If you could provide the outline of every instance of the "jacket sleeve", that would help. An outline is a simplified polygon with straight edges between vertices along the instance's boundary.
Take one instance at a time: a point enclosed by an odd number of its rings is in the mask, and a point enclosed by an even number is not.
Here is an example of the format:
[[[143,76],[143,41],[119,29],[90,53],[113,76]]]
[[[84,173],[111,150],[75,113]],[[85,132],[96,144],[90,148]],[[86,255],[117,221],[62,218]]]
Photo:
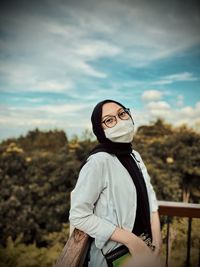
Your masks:
[[[150,176],[149,175],[146,167],[140,155],[137,151],[134,151],[134,153],[138,162],[146,182],[148,194],[149,195],[150,207],[151,212],[156,212],[158,209],[158,204],[156,194],[150,180],[151,180]]]
[[[75,187],[71,194],[71,205],[69,219],[71,224],[78,229],[83,231],[95,239],[95,245],[101,250],[105,244],[110,238],[116,227],[115,225],[109,222],[104,219],[97,216],[94,213],[95,204],[100,196],[106,185],[105,179],[103,176],[103,169],[101,164],[97,163],[93,157],[90,157],[86,164],[85,164],[81,170]]]

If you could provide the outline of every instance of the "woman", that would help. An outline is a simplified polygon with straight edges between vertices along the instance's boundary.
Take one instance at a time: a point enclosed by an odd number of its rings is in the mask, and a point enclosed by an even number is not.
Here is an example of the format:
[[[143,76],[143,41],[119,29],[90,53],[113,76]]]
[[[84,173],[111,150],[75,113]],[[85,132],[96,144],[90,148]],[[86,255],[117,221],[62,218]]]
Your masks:
[[[71,195],[70,223],[75,227],[85,232],[94,239],[90,248],[89,267],[107,267],[108,265],[106,258],[109,253],[125,247],[133,257],[138,256],[156,257],[160,253],[161,243],[160,223],[158,213],[158,208],[156,196],[152,186],[145,166],[138,152],[132,149],[131,143],[134,135],[134,122],[129,110],[119,103],[113,100],[104,100],[96,105],[93,111],[91,118],[94,133],[100,143],[92,151],[81,169],[77,183]]]

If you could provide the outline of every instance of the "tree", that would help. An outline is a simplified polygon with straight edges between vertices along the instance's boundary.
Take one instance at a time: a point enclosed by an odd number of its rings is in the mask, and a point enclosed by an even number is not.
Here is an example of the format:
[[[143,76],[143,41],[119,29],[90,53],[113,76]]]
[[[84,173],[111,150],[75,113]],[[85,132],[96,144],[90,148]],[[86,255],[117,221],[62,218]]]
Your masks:
[[[182,189],[183,201],[188,203],[191,195],[197,202],[200,196],[199,192],[196,196],[197,192],[192,190],[194,188],[200,189],[200,166],[199,168],[200,156],[199,152],[200,150],[200,135],[192,130],[185,127],[180,127],[169,141],[169,149],[171,152],[171,156],[173,159],[173,170],[177,172],[178,169],[180,176],[180,186]]]
[[[182,200],[188,202],[190,197],[190,202],[199,202],[200,190],[199,182],[200,170],[199,166],[200,156],[199,152],[200,150],[200,135],[187,127],[182,127],[174,129],[169,125],[158,119],[153,125],[147,126],[141,126],[134,139],[134,145],[141,154],[146,164],[156,190],[159,199],[166,200],[180,201]]]
[[[58,231],[62,228],[62,223],[68,221],[69,201],[69,195],[76,181],[78,171],[77,167],[79,163],[72,155],[68,153],[68,146],[62,132],[41,133],[37,130],[22,139],[18,140],[14,143],[13,139],[11,143],[2,142],[1,146],[0,155],[0,184],[1,188],[0,209],[0,230],[2,234],[0,238],[0,243],[5,244],[7,237],[10,236],[15,240],[20,233],[23,233],[23,242],[30,243],[36,241],[38,245],[44,244],[43,235],[53,231]],[[30,147],[27,145],[31,139],[35,145]],[[50,140],[42,142],[44,135],[46,139],[49,135]],[[23,144],[23,148],[19,146],[19,142]],[[56,146],[57,148],[56,153],[53,152]],[[61,137],[60,142],[56,139]]]

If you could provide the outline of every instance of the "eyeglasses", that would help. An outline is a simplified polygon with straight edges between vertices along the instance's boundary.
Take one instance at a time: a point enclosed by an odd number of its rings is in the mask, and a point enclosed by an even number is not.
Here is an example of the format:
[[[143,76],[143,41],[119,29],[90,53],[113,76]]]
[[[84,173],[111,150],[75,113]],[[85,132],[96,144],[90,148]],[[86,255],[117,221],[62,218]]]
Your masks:
[[[103,123],[109,128],[110,128],[114,127],[117,123],[117,117],[122,120],[127,120],[131,117],[130,112],[131,111],[127,108],[123,109],[121,109],[116,116],[113,115],[112,117],[111,115],[106,117],[106,119],[101,122]]]

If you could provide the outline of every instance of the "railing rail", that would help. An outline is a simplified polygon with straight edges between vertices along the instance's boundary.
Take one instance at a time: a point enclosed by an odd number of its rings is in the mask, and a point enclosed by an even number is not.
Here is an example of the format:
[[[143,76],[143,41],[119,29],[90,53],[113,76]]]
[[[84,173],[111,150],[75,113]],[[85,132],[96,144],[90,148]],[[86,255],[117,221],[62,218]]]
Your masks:
[[[159,214],[162,215],[170,216],[185,217],[200,218],[200,204],[187,203],[181,202],[162,201],[158,201],[159,209]]]
[[[184,203],[180,202],[158,201],[159,207],[159,216],[167,216],[167,230],[166,255],[166,267],[170,266],[169,265],[169,238],[170,222],[169,218],[173,216],[182,217],[188,217],[188,229],[187,248],[187,252],[186,267],[190,267],[190,255],[192,223],[192,218],[200,218],[200,204]],[[89,244],[89,239],[88,235],[79,230],[75,229],[69,238],[60,255],[57,262],[54,267],[83,267],[84,259],[85,259]],[[200,267],[200,263],[199,266]]]

